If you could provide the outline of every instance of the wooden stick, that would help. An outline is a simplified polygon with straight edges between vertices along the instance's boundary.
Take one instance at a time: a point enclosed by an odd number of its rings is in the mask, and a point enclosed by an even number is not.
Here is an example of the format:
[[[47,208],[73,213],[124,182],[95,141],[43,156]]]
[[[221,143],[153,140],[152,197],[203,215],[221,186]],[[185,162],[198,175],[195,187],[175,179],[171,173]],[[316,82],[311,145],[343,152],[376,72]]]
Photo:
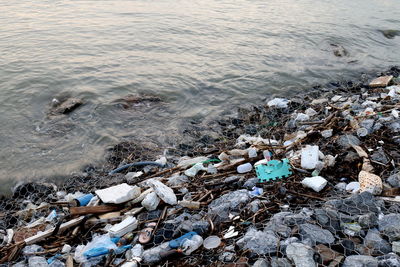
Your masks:
[[[123,209],[119,206],[103,205],[99,205],[101,206],[89,206],[75,207],[71,207],[70,210],[71,215],[78,215],[97,214],[105,213],[109,212],[116,211]]]

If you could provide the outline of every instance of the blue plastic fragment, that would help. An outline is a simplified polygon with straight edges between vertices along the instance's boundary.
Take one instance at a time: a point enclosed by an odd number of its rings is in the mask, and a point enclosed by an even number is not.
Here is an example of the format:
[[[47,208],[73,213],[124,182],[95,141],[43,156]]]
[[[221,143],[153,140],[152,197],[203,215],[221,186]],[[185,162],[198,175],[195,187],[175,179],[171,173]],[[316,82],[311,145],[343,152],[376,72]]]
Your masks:
[[[94,196],[93,194],[86,194],[80,197],[76,198],[76,202],[77,201],[79,206],[86,206]]]
[[[193,232],[189,232],[182,236],[169,242],[169,247],[173,249],[176,249],[182,246],[182,245],[186,240],[190,240],[193,236],[197,235],[197,233],[192,231]]]
[[[255,167],[257,176],[259,178],[260,182],[263,182],[273,180],[280,179],[291,176],[292,174],[291,170],[290,172],[291,167],[288,159],[284,159],[281,161],[277,160],[273,160],[269,161],[266,165],[259,165]]]

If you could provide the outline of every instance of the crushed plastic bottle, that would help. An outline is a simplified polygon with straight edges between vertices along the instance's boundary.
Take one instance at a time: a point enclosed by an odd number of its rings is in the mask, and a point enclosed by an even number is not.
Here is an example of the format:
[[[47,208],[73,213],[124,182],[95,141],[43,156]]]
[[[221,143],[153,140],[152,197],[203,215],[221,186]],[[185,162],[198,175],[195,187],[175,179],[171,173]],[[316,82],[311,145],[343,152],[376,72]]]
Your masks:
[[[198,249],[203,243],[203,238],[199,235],[195,234],[197,235],[192,236],[192,238],[187,240],[183,242],[182,247],[183,252],[185,255],[189,255],[194,251]]]
[[[246,173],[251,171],[253,167],[252,167],[251,163],[244,163],[246,164],[239,165],[237,168],[237,172],[240,173]]]

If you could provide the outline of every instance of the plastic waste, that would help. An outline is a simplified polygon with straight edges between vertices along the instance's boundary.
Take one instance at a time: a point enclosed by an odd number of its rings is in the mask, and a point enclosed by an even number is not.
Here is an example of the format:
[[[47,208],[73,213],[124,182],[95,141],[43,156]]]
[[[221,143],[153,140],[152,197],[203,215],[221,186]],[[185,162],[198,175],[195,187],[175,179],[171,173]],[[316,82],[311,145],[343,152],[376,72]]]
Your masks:
[[[156,180],[153,180],[150,184],[159,198],[161,199],[166,203],[172,205],[176,205],[177,203],[177,198],[173,190],[172,189],[161,182]]]
[[[126,234],[127,233],[132,231],[136,229],[138,225],[138,222],[136,218],[132,216],[129,216],[121,222],[117,224],[112,226],[109,230],[110,236],[115,237],[120,237]]]
[[[147,194],[142,201],[141,204],[144,207],[148,210],[151,211],[156,209],[160,201],[160,200],[155,192],[150,192],[152,193]]]
[[[27,255],[34,254],[34,253],[44,251],[43,247],[39,246],[40,245],[32,244],[34,245],[25,246],[22,251],[23,255]]]
[[[213,164],[212,166],[211,164],[207,166],[207,173],[211,174],[215,174],[217,173],[217,169]]]
[[[303,179],[301,183],[305,186],[312,189],[317,192],[320,192],[327,184],[327,180],[324,178],[320,176],[314,176],[316,177],[311,177]]]
[[[182,247],[183,243],[187,240],[193,239],[192,238],[193,236],[198,235],[197,233],[192,231],[185,234],[180,237],[169,242],[169,247],[173,249],[175,249],[181,247]]]
[[[278,179],[281,179],[285,177],[288,177],[293,174],[290,170],[291,167],[288,160],[287,159],[283,159],[282,161],[275,160],[271,160],[265,165],[260,165],[256,166],[256,173],[261,182]]]
[[[61,252],[61,253],[65,254],[70,252],[72,248],[70,245],[66,244],[65,244],[62,249]]]
[[[186,158],[184,157],[179,160],[178,165],[180,167],[186,167],[194,165],[198,163],[201,163],[207,160],[208,160],[208,158],[203,156],[202,157],[190,158],[186,157]]]
[[[198,249],[203,243],[203,238],[199,235],[193,235],[191,239],[187,239],[183,242],[182,246],[182,250],[185,255],[189,255],[194,251]]]
[[[291,102],[287,99],[281,98],[275,98],[271,100],[266,104],[270,107],[285,108],[289,107],[288,106],[288,104]]]
[[[203,245],[206,249],[213,249],[218,247],[221,243],[221,239],[217,236],[209,236],[204,240]]]
[[[73,200],[75,201],[77,206],[84,206],[88,205],[88,204],[94,196],[93,194],[87,194],[83,195]]]
[[[264,149],[263,154],[264,159],[268,161],[271,160],[272,154],[269,150],[265,150]]]
[[[251,163],[244,163],[246,164],[242,164],[238,166],[237,167],[237,172],[240,173],[246,173],[251,171],[253,167],[252,167]]]
[[[307,145],[306,147],[302,149],[301,156],[301,167],[305,169],[315,169],[318,163],[319,155],[319,147],[317,146],[313,146]]]
[[[44,257],[34,256],[32,258],[31,256],[28,260],[29,267],[46,267],[49,265]]]
[[[45,220],[46,222],[50,222],[54,221],[57,217],[57,215],[56,210],[52,210],[48,216],[47,216]]]
[[[333,134],[333,129],[327,129],[329,130],[325,130],[321,131],[321,134],[323,138],[328,138],[332,136]]]
[[[197,201],[181,200],[183,201],[178,201],[178,205],[179,205],[186,208],[193,209],[199,209],[201,203]]]
[[[141,191],[140,187],[135,186],[131,186],[125,183],[99,190],[94,191],[100,199],[105,203],[111,203],[116,204],[123,203],[138,197],[140,195]]]
[[[263,194],[263,190],[262,188],[254,187],[253,186],[252,191],[249,192],[251,196],[259,196]]]
[[[310,116],[306,114],[302,113],[298,113],[295,119],[295,121],[306,121],[310,120]]]
[[[249,158],[253,158],[257,157],[257,149],[252,147],[248,149],[248,156]]]
[[[199,171],[207,171],[207,168],[202,164],[204,163],[196,163],[196,164],[184,172],[185,175],[191,177],[192,177],[196,176]]]
[[[356,131],[357,135],[360,137],[364,137],[368,135],[368,130],[366,128],[360,127],[362,128],[358,128]]]
[[[237,231],[235,231],[235,227],[234,226],[230,226],[228,229],[228,231],[224,234],[223,238],[226,239],[228,239],[239,235],[239,232]]]
[[[127,252],[125,255],[126,259],[129,260],[135,260],[140,262],[141,260],[142,255],[144,251],[143,246],[140,244],[136,244],[133,248],[128,251]]]

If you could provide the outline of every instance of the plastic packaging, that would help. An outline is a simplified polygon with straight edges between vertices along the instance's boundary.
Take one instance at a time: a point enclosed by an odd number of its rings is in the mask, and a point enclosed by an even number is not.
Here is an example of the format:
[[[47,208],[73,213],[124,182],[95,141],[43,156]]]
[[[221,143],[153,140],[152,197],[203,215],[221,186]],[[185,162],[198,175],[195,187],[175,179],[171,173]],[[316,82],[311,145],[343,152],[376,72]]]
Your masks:
[[[257,149],[252,147],[248,149],[248,156],[249,158],[253,158],[257,157]]]
[[[136,218],[132,216],[130,216],[128,217],[118,224],[114,225],[109,230],[110,236],[115,236],[120,237],[126,234],[127,233],[132,231],[136,229],[138,225],[138,222]]]
[[[190,240],[193,236],[198,235],[197,233],[192,231],[193,232],[189,232],[180,237],[169,242],[169,247],[173,249],[175,249],[181,247],[186,240]]]
[[[147,209],[147,210],[151,211],[156,209],[160,201],[160,200],[155,192],[150,192],[152,193],[147,194],[141,203],[141,205]]]
[[[317,146],[313,146],[307,145],[306,147],[302,149],[301,156],[301,167],[304,169],[315,169],[318,163],[319,155],[319,147]]]
[[[197,163],[189,169],[184,172],[186,176],[192,177],[196,176],[199,171],[207,171],[207,168],[202,165],[204,164],[200,163]]]
[[[166,203],[172,205],[176,205],[177,203],[177,198],[173,190],[172,189],[161,182],[156,180],[155,180],[151,182],[151,186],[154,190],[158,197],[161,199]]]
[[[96,190],[95,192],[101,200],[105,203],[111,203],[116,204],[123,203],[138,197],[140,195],[141,191],[140,187],[135,186],[131,186],[125,183],[99,190]]]
[[[268,101],[267,105],[270,107],[285,108],[287,108],[290,101],[286,99],[282,98],[275,98],[273,99],[269,101]]]
[[[363,128],[358,128],[356,131],[358,136],[360,137],[364,137],[368,135],[368,131],[367,129],[362,127]]]
[[[194,251],[198,249],[203,243],[203,238],[199,235],[195,234],[197,235],[192,236],[192,238],[187,240],[183,242],[182,247],[183,252],[185,255],[189,255]]]
[[[206,249],[212,249],[216,248],[220,245],[221,241],[221,239],[217,236],[209,236],[204,240],[203,245]]]
[[[240,173],[246,173],[251,171],[253,167],[252,167],[251,163],[244,163],[246,164],[239,165],[237,168],[237,172]]]

